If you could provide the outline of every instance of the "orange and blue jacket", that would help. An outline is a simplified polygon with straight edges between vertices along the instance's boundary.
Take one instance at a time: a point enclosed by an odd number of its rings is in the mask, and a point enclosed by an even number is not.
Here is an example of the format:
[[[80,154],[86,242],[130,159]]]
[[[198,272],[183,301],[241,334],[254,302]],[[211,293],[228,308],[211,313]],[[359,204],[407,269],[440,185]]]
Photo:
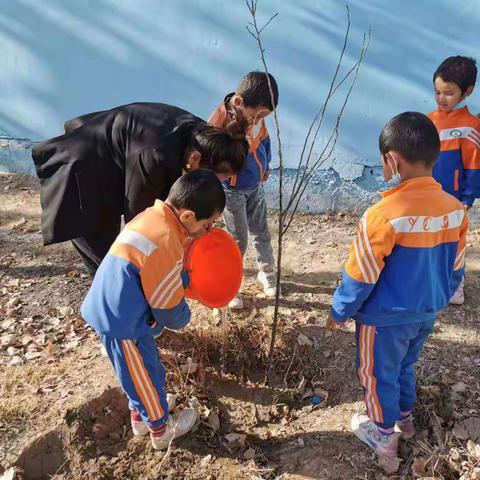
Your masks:
[[[253,189],[261,183],[265,175],[269,170],[271,158],[270,139],[264,120],[262,119],[255,125],[251,126],[247,132],[247,138],[249,145],[249,150],[246,165],[238,175],[235,175],[223,183],[225,187],[242,191]],[[228,120],[228,115],[226,107],[234,93],[230,93],[225,98],[223,103],[213,112],[208,121],[210,124],[221,127],[225,126]]]
[[[137,216],[125,226],[98,269],[91,287],[81,307],[81,312],[84,319],[98,333],[119,339],[135,339],[150,334],[154,335],[160,333],[163,328],[178,329],[183,327],[190,321],[190,310],[185,300],[182,278],[184,248],[188,239],[188,234],[171,208],[157,199],[155,204]]]
[[[396,325],[421,322],[435,318],[438,311],[445,307],[463,277],[468,223],[466,212],[462,203],[444,191],[432,177],[423,177],[409,180],[381,194],[383,198],[367,210],[360,221],[340,285],[333,296],[331,313],[334,319],[342,322],[351,317],[363,324],[378,326]]]
[[[444,190],[454,196],[467,206],[471,206],[476,198],[480,198],[480,118],[471,114],[466,106],[449,112],[437,110],[427,115],[435,125],[439,133],[441,144],[441,151],[433,170],[433,176],[442,186]]]

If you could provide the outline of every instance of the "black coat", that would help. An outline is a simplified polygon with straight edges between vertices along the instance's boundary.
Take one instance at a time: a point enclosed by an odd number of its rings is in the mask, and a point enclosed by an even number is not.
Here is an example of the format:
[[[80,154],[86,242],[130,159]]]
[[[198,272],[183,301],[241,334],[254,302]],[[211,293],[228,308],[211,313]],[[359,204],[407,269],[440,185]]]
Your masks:
[[[188,112],[172,106],[158,103],[136,103],[101,112],[96,112],[73,119],[65,123],[65,134],[36,145],[31,152],[41,186],[42,232],[45,245],[104,232],[119,224],[120,217],[124,214],[126,222],[154,203],[155,199],[165,199],[173,183],[181,176],[185,158],[185,151],[195,126],[203,121]]]

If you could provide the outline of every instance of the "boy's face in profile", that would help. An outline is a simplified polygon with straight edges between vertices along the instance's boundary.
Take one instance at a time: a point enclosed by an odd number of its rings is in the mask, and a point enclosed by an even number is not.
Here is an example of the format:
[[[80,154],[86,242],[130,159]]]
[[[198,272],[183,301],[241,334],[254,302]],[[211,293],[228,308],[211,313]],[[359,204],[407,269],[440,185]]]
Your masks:
[[[453,110],[465,97],[469,95],[470,86],[466,93],[462,93],[461,88],[456,84],[452,82],[445,82],[439,75],[434,82],[435,95],[435,99],[437,106],[439,110],[448,112]]]
[[[250,128],[256,125],[263,119],[268,116],[272,112],[264,106],[250,107],[245,106],[243,99],[240,95],[236,94],[229,100],[235,107],[241,110],[248,123]]]
[[[180,220],[182,224],[189,233],[190,237],[194,238],[198,238],[206,233],[212,228],[214,223],[220,216],[222,212],[215,212],[211,217],[207,219],[197,220],[196,216],[194,212],[189,210],[184,210],[180,215]]]
[[[250,127],[257,125],[260,121],[269,115],[272,112],[264,107],[257,107],[253,108],[245,107],[243,109],[243,113],[247,120]]]

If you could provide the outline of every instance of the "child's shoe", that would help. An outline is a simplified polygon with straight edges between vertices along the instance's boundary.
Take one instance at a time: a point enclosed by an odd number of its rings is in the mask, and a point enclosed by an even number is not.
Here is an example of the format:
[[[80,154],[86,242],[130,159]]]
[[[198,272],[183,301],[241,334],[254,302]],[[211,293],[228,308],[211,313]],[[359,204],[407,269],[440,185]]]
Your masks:
[[[150,437],[153,448],[157,450],[161,450],[166,449],[172,440],[189,432],[196,424],[198,417],[197,410],[193,408],[186,408],[180,412],[170,415],[166,424],[154,429],[150,429]]]
[[[142,436],[146,435],[149,431],[148,427],[143,421],[141,417],[140,413],[134,410],[131,410],[131,423],[133,434],[136,436]],[[173,412],[175,408],[176,404],[176,396],[171,394],[167,394],[167,400],[169,412]]]
[[[261,270],[258,274],[257,279],[262,284],[264,292],[267,297],[274,297],[276,294],[276,274],[274,271],[270,272],[266,272]]]
[[[376,424],[365,415],[360,414],[356,414],[352,416],[351,425],[353,433],[362,441],[368,445],[379,455],[383,457],[397,458],[398,441],[401,433],[390,433],[392,434],[383,433]]]
[[[244,308],[244,303],[242,298],[238,295],[236,295],[229,303],[228,305],[231,310],[240,310]]]
[[[400,433],[400,437],[404,440],[408,440],[414,437],[416,433],[415,427],[413,421],[413,416],[409,414],[409,416],[397,421],[395,425],[395,432]]]
[[[455,305],[463,305],[465,300],[464,297],[464,282],[462,281],[459,285],[456,291],[451,298],[449,302],[450,304]]]

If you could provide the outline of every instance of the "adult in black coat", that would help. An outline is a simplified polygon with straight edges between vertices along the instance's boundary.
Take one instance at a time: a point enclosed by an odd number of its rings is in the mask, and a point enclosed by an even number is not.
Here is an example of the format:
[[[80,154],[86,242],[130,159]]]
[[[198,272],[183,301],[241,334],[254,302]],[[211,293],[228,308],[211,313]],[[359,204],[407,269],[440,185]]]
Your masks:
[[[92,113],[65,122],[65,134],[36,145],[31,152],[41,186],[42,232],[45,245],[71,240],[92,277],[120,230],[122,214],[127,222],[159,199],[164,200],[167,196],[171,186],[184,171],[202,168],[213,170],[222,181],[239,172],[244,166],[248,152],[248,144],[245,138],[246,121],[238,118],[224,129],[211,126],[192,114],[177,107],[158,103],[136,103]]]

